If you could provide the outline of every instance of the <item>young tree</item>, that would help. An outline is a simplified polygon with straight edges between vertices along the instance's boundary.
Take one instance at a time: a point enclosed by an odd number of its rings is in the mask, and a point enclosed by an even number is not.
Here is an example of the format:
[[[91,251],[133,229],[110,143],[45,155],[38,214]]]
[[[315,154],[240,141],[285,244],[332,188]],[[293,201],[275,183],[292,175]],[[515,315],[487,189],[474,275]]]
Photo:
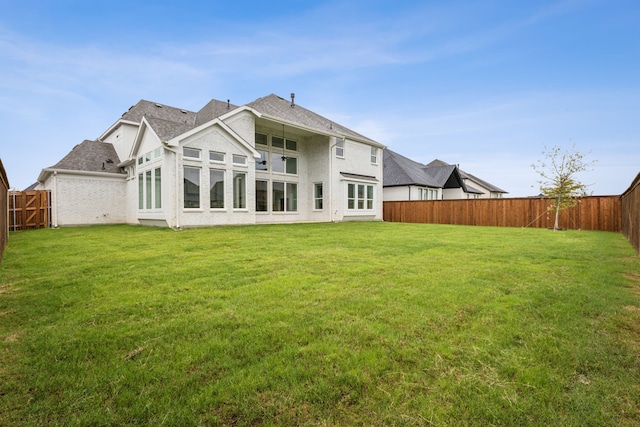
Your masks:
[[[557,146],[550,148],[545,147],[542,153],[544,158],[531,165],[536,172],[543,178],[539,181],[541,193],[551,201],[550,209],[555,212],[554,232],[559,229],[559,215],[562,210],[575,206],[579,201],[578,197],[586,195],[587,186],[575,178],[578,173],[590,170],[595,161],[586,162],[583,154],[579,153],[573,144],[572,149],[565,150]]]

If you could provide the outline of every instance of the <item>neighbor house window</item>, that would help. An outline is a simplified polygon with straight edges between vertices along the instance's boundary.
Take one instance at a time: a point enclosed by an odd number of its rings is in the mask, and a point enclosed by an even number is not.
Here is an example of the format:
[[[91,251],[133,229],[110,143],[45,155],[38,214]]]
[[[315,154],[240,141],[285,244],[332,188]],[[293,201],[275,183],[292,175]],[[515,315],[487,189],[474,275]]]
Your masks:
[[[372,165],[373,164],[377,164],[377,157],[378,149],[375,147],[371,147],[371,156],[370,156]]]
[[[323,184],[321,183],[315,183],[314,186],[314,209],[318,210],[322,210],[323,208]]]
[[[210,169],[210,208],[215,209],[219,209],[224,208],[224,194],[225,190],[224,185],[224,179],[225,171],[214,169]]]
[[[339,157],[344,157],[344,140],[338,140],[336,143],[336,156]]]
[[[233,205],[234,209],[246,209],[246,174],[242,172],[234,172],[233,177]]]
[[[201,157],[201,152],[199,149],[195,149],[184,147],[183,150],[183,156],[187,158],[196,159],[200,159]]]
[[[256,180],[255,186],[256,196],[256,212],[264,212],[268,211],[268,181],[262,180]]]
[[[347,208],[351,210],[373,210],[374,192],[374,185],[349,183],[347,190]]]
[[[184,208],[200,208],[200,168],[186,167],[184,169]]]

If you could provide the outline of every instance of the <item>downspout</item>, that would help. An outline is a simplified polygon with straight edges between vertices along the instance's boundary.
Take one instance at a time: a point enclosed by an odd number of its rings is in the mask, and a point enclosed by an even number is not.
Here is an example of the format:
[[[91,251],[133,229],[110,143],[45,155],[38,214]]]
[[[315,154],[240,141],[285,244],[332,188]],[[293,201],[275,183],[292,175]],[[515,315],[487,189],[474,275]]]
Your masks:
[[[338,138],[334,136],[336,143],[330,146],[330,162],[329,185],[329,193],[330,197],[329,198],[330,218],[330,222],[334,222],[334,211],[333,209],[334,205],[333,182],[333,162],[334,154],[333,150],[337,145]],[[343,144],[346,138],[342,138]]]
[[[175,211],[175,229],[180,229],[180,208],[178,192],[179,184],[179,161],[178,156],[179,146],[177,150],[170,149],[166,141],[163,141],[164,148],[168,151],[174,153],[175,157],[175,165],[174,169],[175,181],[174,189]]]
[[[333,215],[333,161],[333,147],[337,146],[335,144],[331,146],[330,147],[330,160],[329,183],[329,200],[330,218],[330,222],[334,222]]]
[[[53,215],[54,219],[53,224],[54,228],[59,228],[58,219],[57,197],[57,171],[53,171],[53,193],[54,195],[52,199],[53,211]]]

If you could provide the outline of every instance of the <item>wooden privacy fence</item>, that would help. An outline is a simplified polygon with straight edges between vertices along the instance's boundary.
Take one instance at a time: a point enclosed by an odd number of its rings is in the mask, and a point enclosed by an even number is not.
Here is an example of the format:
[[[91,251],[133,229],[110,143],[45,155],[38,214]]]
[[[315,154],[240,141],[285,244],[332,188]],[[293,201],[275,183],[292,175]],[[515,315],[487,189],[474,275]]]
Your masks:
[[[8,240],[9,221],[8,214],[8,196],[9,182],[2,162],[0,159],[0,229],[0,262],[2,259],[3,251],[7,244]]]
[[[621,195],[622,213],[622,232],[631,243],[640,255],[640,173],[639,173],[629,188]]]
[[[8,193],[9,203],[9,230],[14,231],[28,229],[46,228],[51,227],[51,214],[50,191],[39,191],[33,190],[31,191],[12,191]]]
[[[459,200],[411,201],[387,201],[383,203],[383,217],[385,221],[399,222],[445,224],[491,226],[553,228],[555,218],[554,213],[548,210],[550,203],[547,198],[528,198],[479,199]],[[580,202],[574,207],[560,213],[560,227],[570,229],[595,230],[621,232],[621,204],[619,196],[591,196],[580,198]]]

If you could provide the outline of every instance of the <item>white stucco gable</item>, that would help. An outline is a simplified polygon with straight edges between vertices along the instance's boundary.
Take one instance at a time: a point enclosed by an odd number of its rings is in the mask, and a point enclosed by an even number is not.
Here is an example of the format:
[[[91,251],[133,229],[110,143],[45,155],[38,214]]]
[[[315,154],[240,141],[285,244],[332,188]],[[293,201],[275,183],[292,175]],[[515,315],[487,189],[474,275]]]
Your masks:
[[[176,148],[188,141],[193,141],[197,139],[205,137],[206,135],[214,133],[219,136],[233,141],[239,146],[246,150],[249,154],[255,158],[260,158],[260,155],[251,144],[242,137],[222,120],[217,118],[204,124],[166,141],[166,146]]]

